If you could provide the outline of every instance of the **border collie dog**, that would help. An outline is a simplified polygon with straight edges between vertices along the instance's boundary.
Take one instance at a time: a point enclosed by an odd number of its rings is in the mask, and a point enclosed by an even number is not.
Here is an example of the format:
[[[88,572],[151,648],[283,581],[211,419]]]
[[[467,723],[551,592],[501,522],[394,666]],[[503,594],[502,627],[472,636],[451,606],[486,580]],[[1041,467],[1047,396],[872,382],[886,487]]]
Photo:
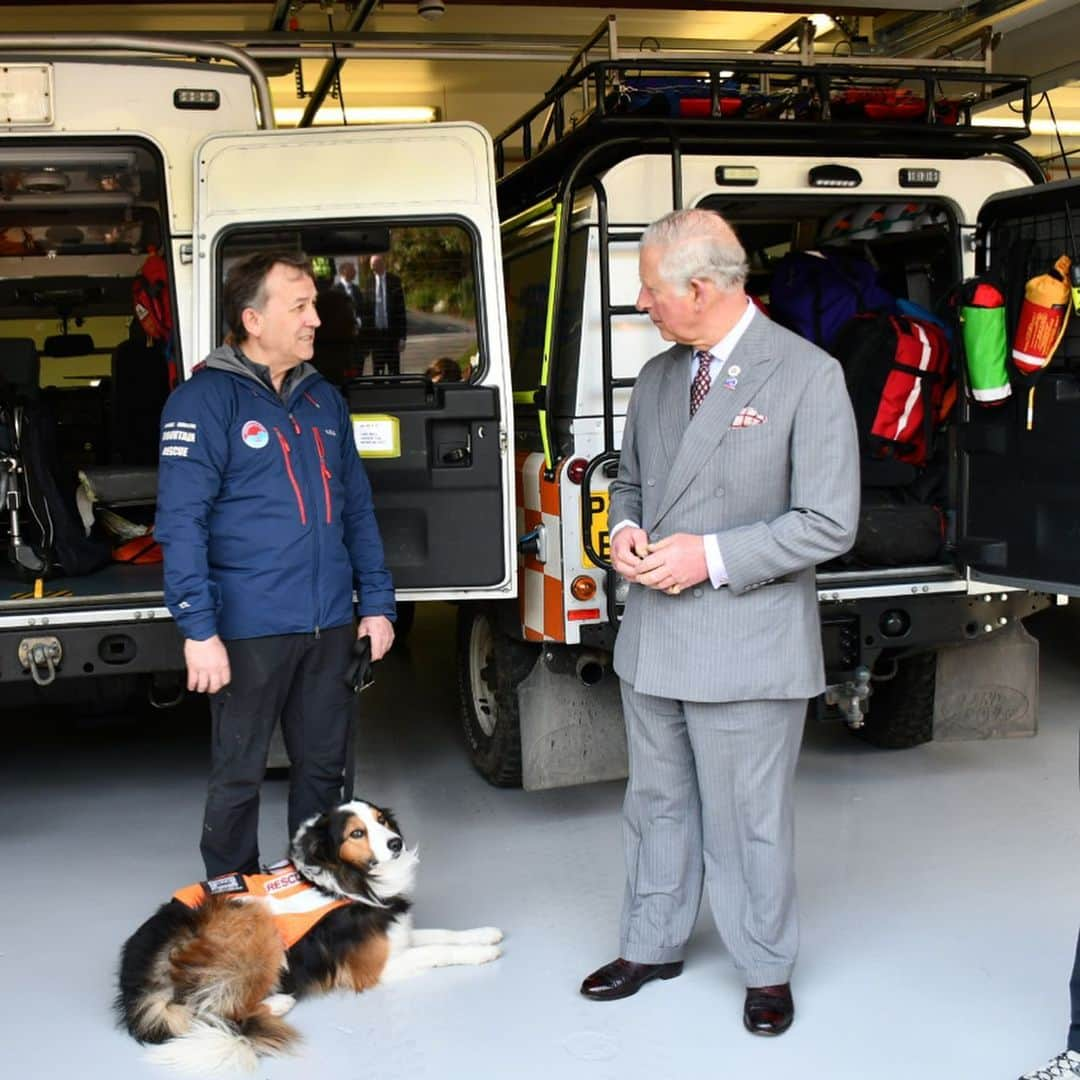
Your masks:
[[[257,875],[232,874],[182,888],[132,935],[122,950],[116,1006],[129,1033],[140,1042],[155,1044],[147,1055],[152,1061],[195,1072],[256,1068],[258,1055],[285,1052],[300,1036],[282,1017],[304,995],[338,989],[360,991],[437,966],[486,963],[500,956],[501,930],[489,927],[463,931],[413,930],[409,913],[418,860],[415,849],[407,849],[391,812],[364,801],[352,801],[308,820],[297,831],[290,847],[290,860]]]

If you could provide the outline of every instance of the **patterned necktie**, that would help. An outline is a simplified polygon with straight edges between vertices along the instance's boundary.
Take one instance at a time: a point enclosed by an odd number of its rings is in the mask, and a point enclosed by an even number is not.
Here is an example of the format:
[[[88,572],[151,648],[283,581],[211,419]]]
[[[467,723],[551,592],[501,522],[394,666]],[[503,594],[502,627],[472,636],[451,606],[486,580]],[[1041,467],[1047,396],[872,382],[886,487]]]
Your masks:
[[[713,359],[712,355],[709,351],[697,350],[694,354],[699,366],[691,385],[690,392],[690,416],[693,417],[708,393],[711,385],[710,365]]]
[[[387,322],[385,288],[385,278],[381,275],[376,275],[376,327],[379,329],[387,329]]]

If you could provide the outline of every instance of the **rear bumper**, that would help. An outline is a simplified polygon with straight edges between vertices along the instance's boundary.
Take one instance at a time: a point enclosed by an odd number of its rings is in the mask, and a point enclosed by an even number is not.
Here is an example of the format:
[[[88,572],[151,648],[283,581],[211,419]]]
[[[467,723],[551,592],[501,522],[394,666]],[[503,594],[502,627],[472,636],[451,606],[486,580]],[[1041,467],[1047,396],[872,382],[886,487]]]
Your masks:
[[[132,620],[124,622],[105,622],[87,625],[85,621],[75,624],[56,619],[33,620],[37,625],[12,629],[0,627],[0,684],[24,683],[34,685],[32,674],[19,660],[20,646],[30,639],[53,639],[60,644],[60,659],[54,668],[56,681],[125,675],[139,675],[184,670],[182,639],[176,626],[171,620]]]

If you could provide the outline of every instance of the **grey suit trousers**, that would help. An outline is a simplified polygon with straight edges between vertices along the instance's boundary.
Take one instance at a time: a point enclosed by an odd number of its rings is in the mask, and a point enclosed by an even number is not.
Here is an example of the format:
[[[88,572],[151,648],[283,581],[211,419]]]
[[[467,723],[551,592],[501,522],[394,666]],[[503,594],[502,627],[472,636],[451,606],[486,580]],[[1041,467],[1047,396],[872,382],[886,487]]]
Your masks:
[[[723,942],[748,988],[788,982],[799,946],[794,875],[793,778],[805,721],[806,700],[739,701],[719,703],[684,702],[640,694],[623,680],[622,695],[628,738],[630,773],[623,807],[627,879],[620,933],[621,956],[637,963],[665,963],[682,959],[685,944],[693,929],[706,883],[713,916]]]

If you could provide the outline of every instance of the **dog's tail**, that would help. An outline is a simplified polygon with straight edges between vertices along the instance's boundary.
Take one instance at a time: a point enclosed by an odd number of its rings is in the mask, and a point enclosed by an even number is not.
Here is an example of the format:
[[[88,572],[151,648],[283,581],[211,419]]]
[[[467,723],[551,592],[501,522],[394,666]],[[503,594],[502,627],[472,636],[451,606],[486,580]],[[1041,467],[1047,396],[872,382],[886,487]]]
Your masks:
[[[144,1055],[147,1061],[196,1075],[215,1076],[227,1071],[255,1071],[260,1055],[287,1053],[300,1038],[296,1030],[284,1020],[262,1011],[237,1024],[215,1018],[201,1017],[195,1020],[186,1034],[149,1048]]]

